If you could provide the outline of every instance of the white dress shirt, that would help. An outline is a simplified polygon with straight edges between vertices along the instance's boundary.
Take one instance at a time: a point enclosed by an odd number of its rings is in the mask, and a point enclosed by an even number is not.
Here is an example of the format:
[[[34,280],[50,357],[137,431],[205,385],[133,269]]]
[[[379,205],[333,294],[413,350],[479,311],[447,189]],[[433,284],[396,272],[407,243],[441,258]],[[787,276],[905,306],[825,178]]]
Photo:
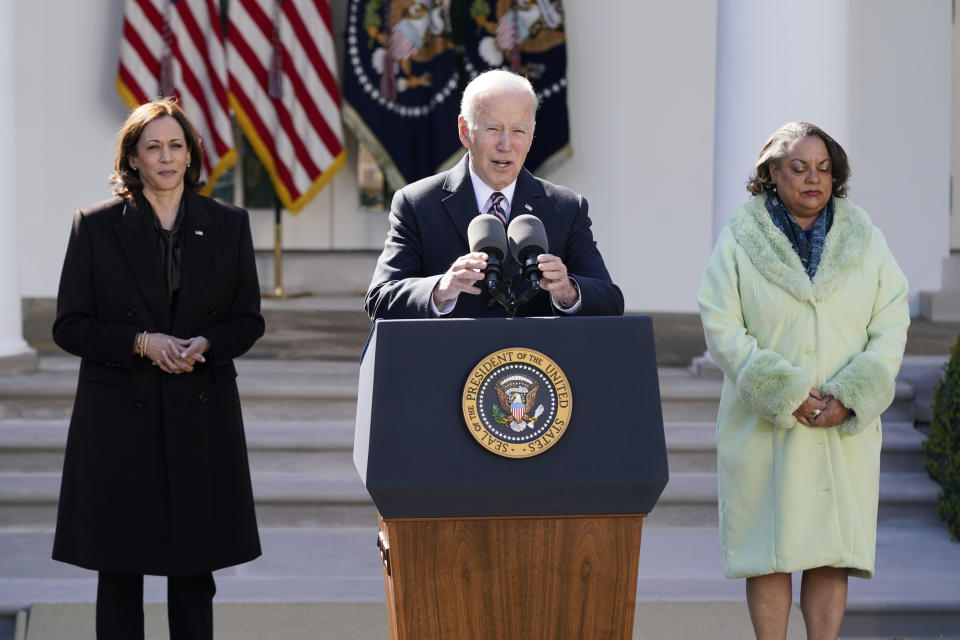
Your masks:
[[[477,203],[477,211],[482,214],[488,213],[492,204],[491,200],[492,194],[496,192],[492,187],[488,186],[468,165],[471,179]],[[509,222],[514,193],[516,186],[516,180],[515,180],[499,192],[504,195],[504,199],[501,205],[508,221]]]

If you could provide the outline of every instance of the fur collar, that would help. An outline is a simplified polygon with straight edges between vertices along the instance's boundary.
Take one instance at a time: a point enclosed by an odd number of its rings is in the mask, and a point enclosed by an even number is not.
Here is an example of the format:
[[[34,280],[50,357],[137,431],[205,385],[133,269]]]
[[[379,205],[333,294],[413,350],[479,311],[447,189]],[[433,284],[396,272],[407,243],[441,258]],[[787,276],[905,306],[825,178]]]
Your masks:
[[[755,197],[731,216],[730,227],[739,245],[747,253],[756,269],[765,277],[801,301],[814,300],[823,301],[841,287],[850,272],[859,267],[872,234],[872,225],[865,211],[842,198],[835,198],[835,212],[833,225],[826,237],[820,264],[813,281],[811,282],[789,240],[773,223],[765,207],[766,194]]]

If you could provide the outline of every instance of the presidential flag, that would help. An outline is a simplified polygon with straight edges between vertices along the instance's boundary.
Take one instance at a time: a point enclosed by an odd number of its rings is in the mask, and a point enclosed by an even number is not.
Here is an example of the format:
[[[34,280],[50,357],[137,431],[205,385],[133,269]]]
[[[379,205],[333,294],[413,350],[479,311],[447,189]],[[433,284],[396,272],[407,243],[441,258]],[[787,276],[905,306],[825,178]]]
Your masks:
[[[567,92],[565,30],[565,19],[561,0],[472,0],[469,7],[470,20],[465,29],[465,69],[469,80],[488,69],[503,68],[527,76],[541,100],[533,143],[526,160],[526,167],[531,171],[541,170],[571,155],[566,96]]]
[[[459,89],[449,12],[449,0],[350,0],[347,21],[344,84],[344,122],[376,159],[385,174],[388,187],[393,190],[452,165],[463,152],[457,133],[456,121],[459,110]]]
[[[240,126],[270,176],[279,200],[291,213],[297,213],[328,183],[344,164],[346,159],[340,115],[340,99],[331,13],[327,0],[231,0],[228,10],[227,45],[227,63],[230,100]]]
[[[121,97],[131,109],[159,97],[175,96],[197,130],[203,146],[204,166],[201,179],[208,181],[203,193],[209,193],[217,179],[236,162],[236,158],[226,88],[226,72],[220,20],[214,0],[126,0],[116,87]]]

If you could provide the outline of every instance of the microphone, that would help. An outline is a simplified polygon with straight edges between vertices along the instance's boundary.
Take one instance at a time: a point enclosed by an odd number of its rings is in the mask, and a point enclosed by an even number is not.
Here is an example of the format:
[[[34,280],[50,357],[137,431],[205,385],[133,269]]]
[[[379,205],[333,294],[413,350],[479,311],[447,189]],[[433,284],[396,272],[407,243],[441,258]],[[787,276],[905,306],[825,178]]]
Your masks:
[[[474,217],[469,224],[467,232],[469,246],[471,252],[482,252],[488,254],[487,267],[484,271],[487,287],[492,297],[506,307],[509,301],[499,287],[502,276],[502,264],[507,254],[507,240],[505,227],[501,221],[492,215],[481,214]]]
[[[535,216],[528,214],[523,214],[511,219],[507,232],[511,252],[522,267],[523,277],[529,281],[533,289],[539,289],[539,280],[541,276],[537,263],[537,255],[548,252],[548,241],[545,228],[541,220]]]

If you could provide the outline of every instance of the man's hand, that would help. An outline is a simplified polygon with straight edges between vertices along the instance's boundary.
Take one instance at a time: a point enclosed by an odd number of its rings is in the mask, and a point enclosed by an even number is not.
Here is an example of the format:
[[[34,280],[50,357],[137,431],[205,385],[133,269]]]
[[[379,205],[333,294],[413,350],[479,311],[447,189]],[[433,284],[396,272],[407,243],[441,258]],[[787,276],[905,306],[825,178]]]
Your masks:
[[[466,293],[477,296],[482,291],[474,284],[484,278],[483,270],[487,265],[487,253],[473,252],[457,258],[440,280],[433,291],[433,300],[438,309],[449,302],[456,300],[460,293]]]
[[[578,299],[578,292],[568,274],[567,268],[559,257],[547,253],[539,255],[537,259],[538,267],[543,275],[540,283],[541,287],[550,293],[553,301],[562,307],[567,308],[575,304]]]

